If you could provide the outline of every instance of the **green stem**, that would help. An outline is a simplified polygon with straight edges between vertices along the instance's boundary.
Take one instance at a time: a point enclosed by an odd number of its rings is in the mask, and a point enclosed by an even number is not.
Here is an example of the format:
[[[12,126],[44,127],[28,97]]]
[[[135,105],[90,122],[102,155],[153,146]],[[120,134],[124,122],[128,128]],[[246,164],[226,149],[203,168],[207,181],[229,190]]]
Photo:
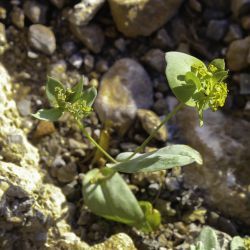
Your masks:
[[[97,147],[110,161],[114,163],[118,163],[115,159],[104,150],[93,138],[86,130],[85,128],[79,120],[76,120],[79,127],[82,132],[89,140],[89,141]]]
[[[143,149],[154,137],[160,128],[174,116],[184,105],[185,104],[181,103],[175,107],[172,112],[165,116],[165,117],[162,121],[154,130],[142,144],[142,145],[137,148],[136,149],[133,153],[133,154],[128,157],[128,158],[123,161],[125,161],[129,160]]]

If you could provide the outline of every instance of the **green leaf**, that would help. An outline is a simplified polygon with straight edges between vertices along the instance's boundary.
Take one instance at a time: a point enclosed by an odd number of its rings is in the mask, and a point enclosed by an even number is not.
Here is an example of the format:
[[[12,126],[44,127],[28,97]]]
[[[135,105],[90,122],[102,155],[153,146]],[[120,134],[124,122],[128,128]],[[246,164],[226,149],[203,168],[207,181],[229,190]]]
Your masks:
[[[63,113],[63,109],[59,108],[54,108],[50,109],[41,109],[36,113],[31,115],[34,117],[40,120],[51,121],[56,121],[60,118]]]
[[[145,223],[138,228],[139,229],[147,233],[153,231],[157,229],[161,223],[161,215],[159,211],[153,208],[152,204],[150,202],[144,201],[139,201],[139,204],[144,213],[145,219]]]
[[[225,60],[224,59],[216,58],[218,59],[214,59],[209,65],[212,65],[216,67],[216,69],[217,67],[219,71],[224,71],[225,69]]]
[[[143,212],[138,203],[135,197],[131,191],[126,183],[118,173],[114,173],[111,177],[101,179],[100,177],[98,182],[93,183],[93,179],[100,174],[100,169],[93,169],[86,174],[83,179],[82,186],[83,195],[85,203],[92,212],[107,219],[112,220],[123,223],[133,226],[139,225],[144,222],[144,216]]]
[[[160,149],[153,152],[142,154],[137,154],[130,160],[125,162],[125,161],[132,153],[122,153],[117,156],[117,161],[124,161],[116,164],[110,164],[107,166],[114,170],[126,173],[145,172],[160,171],[158,170],[169,169],[179,166],[183,166],[197,161],[198,164],[202,164],[202,159],[200,153],[188,146],[184,145],[171,145],[173,146],[168,146]]]
[[[197,89],[199,90],[201,87],[201,83],[198,77],[192,72],[187,72],[185,76],[185,80],[188,84],[192,85],[196,85]]]
[[[92,106],[95,100],[97,95],[97,91],[95,87],[91,87],[89,88],[83,92],[82,97],[86,102],[87,107],[88,106]]]
[[[70,95],[69,96],[67,99],[67,101],[72,103],[76,101],[81,97],[83,89],[84,83],[83,78],[81,78],[79,82],[80,83],[78,83],[71,89],[73,93]]]
[[[59,105],[56,95],[56,93],[55,89],[58,88],[65,90],[64,89],[64,88],[60,81],[57,80],[51,77],[49,77],[47,78],[46,87],[46,93],[47,97],[49,100],[51,105],[54,106]]]
[[[210,250],[214,249],[215,250],[220,249],[220,247],[218,241],[217,236],[215,232],[212,228],[208,227],[204,227],[201,232],[197,240],[198,242],[200,241],[202,242],[204,246],[204,250]]]
[[[190,84],[185,81],[185,76],[187,72],[191,72],[191,68],[193,65],[206,67],[204,63],[198,59],[192,56],[179,52],[167,52],[166,55],[167,64],[166,73],[169,85],[171,89],[179,101],[186,104],[186,105],[194,107],[196,106],[196,102],[193,98],[194,93],[198,90],[195,84]]]
[[[230,244],[230,250],[245,250],[245,246],[244,241],[241,237],[237,236],[235,238],[234,236]]]
[[[216,81],[221,82],[225,80],[228,76],[228,71],[219,71],[215,73],[214,72],[213,77]]]

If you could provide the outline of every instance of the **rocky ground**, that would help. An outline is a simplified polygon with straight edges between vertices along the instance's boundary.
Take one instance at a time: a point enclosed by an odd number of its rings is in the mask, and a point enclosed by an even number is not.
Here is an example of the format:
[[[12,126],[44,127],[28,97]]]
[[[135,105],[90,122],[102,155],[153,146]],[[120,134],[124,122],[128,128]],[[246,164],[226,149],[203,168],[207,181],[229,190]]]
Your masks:
[[[250,235],[249,131],[250,57],[250,0],[140,0],[128,2],[124,0],[85,0],[81,1],[59,0],[2,0],[0,4],[0,51],[1,55],[0,84],[0,249],[136,249],[151,250],[187,249],[204,225],[209,225],[222,232],[222,237],[226,242],[233,235]],[[102,166],[105,161],[82,135],[69,116],[64,116],[56,123],[38,122],[29,115],[42,107],[49,107],[44,88],[47,75],[60,79],[65,85],[72,86],[83,76],[87,78],[86,86],[96,86],[99,92],[95,105],[95,111],[85,122],[88,130],[97,140],[100,136],[114,157],[120,152],[133,150],[143,141],[165,114],[172,110],[177,102],[170,91],[164,73],[165,66],[164,52],[173,50],[187,52],[207,62],[217,57],[224,57],[230,71],[229,86],[229,96],[223,112],[206,112],[205,117],[205,127],[199,128],[196,113],[188,109],[182,111],[164,128],[160,130],[155,139],[146,150],[174,143],[185,143],[199,150],[205,159],[202,167],[193,166],[149,174],[123,175],[139,200],[150,200],[162,215],[162,225],[156,232],[147,235],[123,225],[105,220],[92,214],[84,207],[81,191],[81,176],[94,166]]]

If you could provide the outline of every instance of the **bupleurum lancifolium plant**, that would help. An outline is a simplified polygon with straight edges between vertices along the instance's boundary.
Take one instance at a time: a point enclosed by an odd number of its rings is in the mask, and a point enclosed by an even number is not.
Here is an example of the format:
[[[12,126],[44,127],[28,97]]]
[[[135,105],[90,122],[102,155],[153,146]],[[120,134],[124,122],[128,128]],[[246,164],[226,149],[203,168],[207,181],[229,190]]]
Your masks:
[[[151,203],[146,201],[138,201],[128,186],[119,173],[152,172],[190,164],[195,162],[202,165],[202,159],[199,152],[186,145],[173,145],[164,147],[149,153],[142,153],[145,147],[155,135],[159,129],[181,109],[185,105],[197,108],[201,126],[203,122],[203,111],[210,108],[214,111],[223,106],[227,95],[227,86],[225,82],[228,73],[225,69],[225,64],[223,59],[215,59],[207,67],[203,62],[196,58],[186,54],[178,52],[168,52],[166,55],[167,64],[166,73],[169,85],[177,98],[181,102],[162,121],[142,144],[133,152],[125,152],[121,153],[114,158],[94,140],[84,127],[84,120],[93,110],[92,106],[97,94],[96,88],[83,89],[83,81],[80,81],[75,87],[66,89],[58,80],[49,77],[46,86],[46,94],[52,107],[51,109],[42,109],[32,116],[41,120],[56,121],[66,112],[70,113],[83,133],[109,161],[105,167],[99,169],[95,168],[84,175],[82,182],[82,191],[85,205],[94,213],[107,219],[127,224],[145,232],[149,232],[157,228],[161,222],[161,214],[154,208]]]

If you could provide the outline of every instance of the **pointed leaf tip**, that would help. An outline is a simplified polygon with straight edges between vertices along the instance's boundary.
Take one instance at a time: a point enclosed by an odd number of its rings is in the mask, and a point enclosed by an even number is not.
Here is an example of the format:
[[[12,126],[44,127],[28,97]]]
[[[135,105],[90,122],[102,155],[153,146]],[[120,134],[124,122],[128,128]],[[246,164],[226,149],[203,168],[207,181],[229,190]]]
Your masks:
[[[37,113],[33,114],[30,114],[35,118],[36,118],[40,120],[49,121],[56,121],[60,118],[63,113],[63,109],[59,108],[54,108],[50,109],[40,109]]]
[[[152,152],[141,154],[136,154],[133,158],[128,161],[122,162],[116,164],[112,164],[110,167],[118,171],[126,173],[145,172],[150,172],[173,168],[179,166],[184,166],[195,162],[202,165],[202,158],[198,151],[186,145],[171,145]],[[122,153],[117,156],[117,160],[124,160],[132,154],[127,152],[126,153]]]
[[[58,101],[56,92],[56,88],[64,90],[64,87],[61,82],[56,79],[53,78],[49,76],[47,77],[46,88],[46,92],[47,98],[48,98],[51,105],[54,106],[58,104]]]

